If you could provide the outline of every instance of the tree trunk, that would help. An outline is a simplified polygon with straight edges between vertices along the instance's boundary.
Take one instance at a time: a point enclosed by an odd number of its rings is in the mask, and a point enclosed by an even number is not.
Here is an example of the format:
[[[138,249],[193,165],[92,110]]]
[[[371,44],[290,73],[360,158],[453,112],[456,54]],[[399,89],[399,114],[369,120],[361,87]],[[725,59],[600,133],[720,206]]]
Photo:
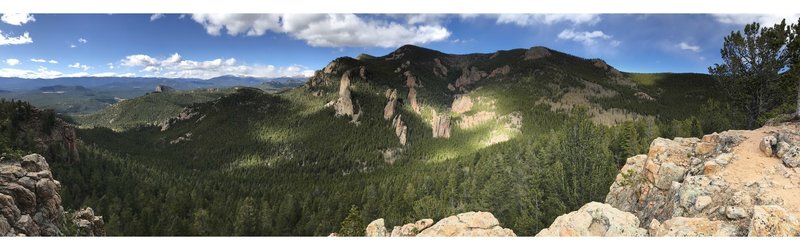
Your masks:
[[[795,117],[796,119],[800,119],[800,81],[798,81],[798,88],[797,105],[797,112],[795,113]]]

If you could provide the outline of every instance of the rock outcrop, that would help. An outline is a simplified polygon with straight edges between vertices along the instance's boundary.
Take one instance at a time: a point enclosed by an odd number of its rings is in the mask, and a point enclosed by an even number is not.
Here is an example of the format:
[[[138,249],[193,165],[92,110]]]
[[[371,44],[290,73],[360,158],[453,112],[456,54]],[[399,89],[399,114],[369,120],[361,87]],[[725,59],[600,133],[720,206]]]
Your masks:
[[[448,70],[446,66],[444,66],[439,58],[434,58],[434,63],[433,72],[437,77],[444,78],[448,75]]]
[[[388,120],[393,118],[395,113],[396,107],[398,103],[398,97],[397,90],[395,89],[390,89],[392,90],[388,90],[387,95],[388,101],[385,107],[384,108],[384,112],[383,116],[385,120]]]
[[[96,216],[92,208],[88,207],[74,213],[72,217],[72,222],[77,226],[78,230],[78,236],[105,236],[106,234],[104,227],[104,222],[102,216]]]
[[[382,218],[374,221],[369,224],[365,231],[365,236],[371,236],[412,237],[456,237],[460,236],[479,237],[504,236],[516,236],[511,229],[503,228],[499,225],[499,221],[489,212],[467,212],[442,219],[434,224],[432,219],[425,219],[421,220],[401,226],[395,226],[390,234],[387,231]]]
[[[447,113],[439,114],[434,110],[432,117],[432,125],[431,123],[432,128],[433,138],[449,138],[450,136],[451,122],[451,118]]]
[[[623,77],[622,73],[613,67],[607,64],[604,60],[600,59],[590,59],[591,63],[596,67],[606,72],[615,77]]]
[[[800,172],[786,158],[792,148],[796,148],[800,137],[800,123],[787,123],[776,126],[768,126],[755,130],[735,130],[707,135],[702,138],[676,138],[672,140],[659,138],[653,141],[647,154],[629,158],[614,181],[606,198],[606,203],[612,207],[637,218],[641,229],[646,227],[648,236],[800,236],[800,221],[796,218],[800,210],[800,199],[796,194],[800,189]],[[577,219],[557,219],[550,228],[543,230],[540,234],[553,235],[552,231],[564,231],[563,228],[584,228],[586,221]],[[573,217],[574,212],[564,216]]]
[[[524,60],[534,60],[546,57],[551,55],[551,52],[547,48],[539,46],[537,46],[529,49],[525,52],[524,57],[523,55]]]
[[[55,236],[62,235],[61,229],[65,211],[61,205],[61,198],[60,194],[61,184],[53,178],[50,166],[42,155],[32,154],[22,157],[21,161],[4,158],[0,158],[0,236]]]
[[[170,87],[171,86],[161,85],[157,85],[155,88],[154,93],[157,93],[170,92],[174,91],[174,88]]]
[[[466,95],[456,95],[453,102],[451,106],[451,110],[457,114],[461,114],[471,110],[474,104],[470,96]]]
[[[479,70],[475,67],[468,68],[462,68],[462,74],[453,84],[454,87],[457,88],[471,84],[480,80],[488,76],[487,72]]]
[[[638,218],[630,213],[624,212],[610,206],[611,205],[596,202],[592,202],[585,205],[578,210],[558,217],[550,227],[539,232],[536,236],[646,236],[647,230],[639,227],[640,223]]]
[[[393,119],[392,124],[392,126],[395,130],[395,134],[398,138],[401,145],[406,145],[407,141],[408,132],[408,128],[402,120],[402,115],[398,115]]]
[[[342,74],[339,87],[338,98],[333,105],[335,112],[335,116],[349,116],[352,118],[351,122],[357,124],[358,124],[358,120],[361,114],[361,110],[358,105],[354,105],[351,97],[351,93],[350,88],[351,82],[350,77],[351,71],[347,71]],[[355,107],[359,107],[358,109]]]

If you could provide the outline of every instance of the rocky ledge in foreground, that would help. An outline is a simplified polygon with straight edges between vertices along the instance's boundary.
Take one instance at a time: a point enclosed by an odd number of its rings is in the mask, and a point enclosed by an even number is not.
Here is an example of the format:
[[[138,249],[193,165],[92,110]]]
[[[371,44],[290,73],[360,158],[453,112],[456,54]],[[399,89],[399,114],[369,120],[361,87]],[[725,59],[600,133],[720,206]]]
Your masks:
[[[716,133],[699,138],[656,139],[651,143],[648,154],[631,157],[617,176],[605,200],[606,204],[594,202],[587,204],[578,210],[558,217],[551,226],[539,232],[536,236],[800,236],[800,195],[800,169],[796,168],[800,162],[800,126],[796,123],[787,123],[776,126],[767,126],[753,131],[739,130]]]
[[[439,237],[464,236],[516,236],[511,229],[503,228],[499,225],[499,221],[490,212],[467,212],[442,219],[434,224],[432,219],[425,219],[412,223],[406,224],[402,226],[395,226],[391,232],[387,230],[384,224],[384,219],[378,219],[371,222],[367,227],[365,231],[365,236],[370,237],[424,237],[428,236]]]
[[[0,158],[0,236],[63,236],[64,218],[65,214],[61,202],[60,192],[61,186],[60,182],[54,179],[50,167],[45,158],[37,154],[33,154],[22,157],[22,161]],[[77,228],[76,235],[99,236],[104,234],[102,217],[95,216],[90,207],[74,214],[73,222]]]

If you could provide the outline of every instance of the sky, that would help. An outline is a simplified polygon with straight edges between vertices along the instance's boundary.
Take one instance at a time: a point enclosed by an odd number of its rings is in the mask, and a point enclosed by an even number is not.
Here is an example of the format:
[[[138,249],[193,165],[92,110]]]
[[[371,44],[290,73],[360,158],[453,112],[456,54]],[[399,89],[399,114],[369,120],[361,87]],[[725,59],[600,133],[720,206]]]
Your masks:
[[[720,50],[725,36],[751,22],[771,25],[786,17],[788,23],[796,23],[800,15],[668,14],[411,14],[116,14],[7,14],[0,15],[0,77],[47,78],[84,76],[101,76],[210,78],[223,75],[253,76],[258,77],[308,76],[337,57],[346,56],[354,57],[362,53],[379,56],[387,54],[405,44],[413,44],[453,54],[490,53],[495,51],[542,46],[586,58],[601,58],[620,70],[628,72],[691,72],[706,73],[709,66],[720,62]]]

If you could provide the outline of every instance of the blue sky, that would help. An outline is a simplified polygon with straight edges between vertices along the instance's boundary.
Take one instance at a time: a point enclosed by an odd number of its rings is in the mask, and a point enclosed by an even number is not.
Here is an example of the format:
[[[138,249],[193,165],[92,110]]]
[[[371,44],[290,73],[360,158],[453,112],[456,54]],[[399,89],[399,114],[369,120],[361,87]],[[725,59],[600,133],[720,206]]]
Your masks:
[[[0,19],[0,77],[50,78],[72,76],[145,76],[209,78],[226,74],[266,77],[308,75],[340,56],[355,56],[361,53],[384,55],[404,44],[414,44],[450,53],[460,54],[542,46],[587,58],[602,58],[622,71],[635,72],[706,72],[707,67],[720,61],[719,51],[724,36],[752,21],[771,24],[788,17],[788,22],[796,22],[799,16],[680,14],[676,15],[590,14],[537,14],[447,15],[425,14],[418,15],[286,14],[243,15],[237,14],[4,14]]]

